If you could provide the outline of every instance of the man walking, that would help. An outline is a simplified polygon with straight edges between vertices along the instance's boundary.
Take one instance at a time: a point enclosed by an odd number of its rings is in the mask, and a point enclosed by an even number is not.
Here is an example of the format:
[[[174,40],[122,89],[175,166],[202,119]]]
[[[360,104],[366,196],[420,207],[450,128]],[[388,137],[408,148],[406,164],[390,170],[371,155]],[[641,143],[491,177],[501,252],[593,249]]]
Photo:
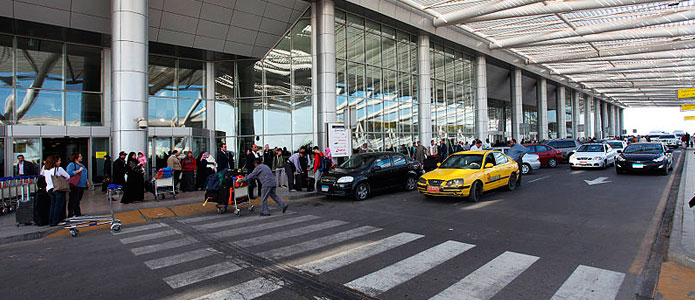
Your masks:
[[[182,172],[182,168],[181,163],[178,157],[178,150],[173,150],[171,154],[167,160],[167,167],[171,168],[173,171],[173,182],[174,188],[175,190],[177,186]]]
[[[427,155],[427,151],[425,147],[422,145],[420,141],[417,141],[417,143],[414,152],[414,156],[416,160],[420,162],[421,165],[424,165],[424,161]]]
[[[262,212],[259,216],[271,216],[267,201],[268,197],[272,198],[282,210],[284,214],[289,206],[276,195],[276,182],[270,169],[267,165],[261,163],[260,159],[257,159],[254,163],[254,170],[240,181],[247,181],[245,182],[256,180],[261,182],[261,190]]]
[[[15,174],[18,176],[27,176],[38,175],[36,168],[34,164],[30,162],[25,160],[24,156],[21,154],[17,156],[18,163],[17,161],[17,166],[15,170]]]
[[[527,148],[522,145],[517,143],[515,139],[512,139],[510,143],[510,148],[508,152],[509,157],[516,161],[518,165],[517,182],[517,186],[521,186],[521,178],[522,160],[523,156],[527,154],[528,152]]]

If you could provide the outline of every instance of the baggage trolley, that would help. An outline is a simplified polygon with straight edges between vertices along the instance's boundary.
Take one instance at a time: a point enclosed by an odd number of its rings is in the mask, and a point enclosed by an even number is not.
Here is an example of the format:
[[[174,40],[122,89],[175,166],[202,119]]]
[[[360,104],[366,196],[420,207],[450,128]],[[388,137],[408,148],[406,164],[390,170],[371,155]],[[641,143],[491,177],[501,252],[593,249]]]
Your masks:
[[[110,215],[83,216],[77,217],[72,217],[64,220],[64,228],[69,230],[71,237],[77,237],[79,233],[78,227],[79,228],[111,224],[110,229],[115,232],[121,231],[121,224],[120,220],[115,218],[113,208],[113,201],[118,201],[122,196],[122,186],[114,184],[109,184],[106,195],[106,199],[109,203],[110,211]]]
[[[164,199],[167,193],[171,193],[174,199],[176,195],[174,184],[173,177],[169,177],[167,178],[155,178],[153,181],[153,189],[156,200],[160,199]]]
[[[2,177],[0,180],[0,198],[2,199],[2,203],[0,203],[0,215],[8,214],[15,211],[16,207],[16,200],[17,194],[15,181],[17,180],[13,177]]]
[[[216,210],[218,214],[222,214],[226,212],[229,206],[234,205],[234,214],[240,216],[241,208],[247,207],[249,212],[253,212],[254,208],[248,196],[248,184],[245,182],[238,181],[238,179],[243,178],[242,172],[238,171],[228,170],[225,174],[224,178],[220,187],[216,192],[212,191],[207,191],[205,201],[203,204],[204,207],[208,202],[212,201],[216,202]]]

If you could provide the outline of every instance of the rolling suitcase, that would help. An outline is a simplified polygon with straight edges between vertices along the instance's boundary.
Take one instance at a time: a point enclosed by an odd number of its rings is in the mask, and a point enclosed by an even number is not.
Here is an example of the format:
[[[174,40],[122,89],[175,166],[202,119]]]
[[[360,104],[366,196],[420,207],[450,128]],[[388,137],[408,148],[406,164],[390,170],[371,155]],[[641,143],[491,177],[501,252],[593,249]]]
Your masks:
[[[16,222],[17,228],[20,224],[27,225],[31,225],[34,220],[34,208],[35,198],[36,194],[25,194],[23,198],[18,199],[17,204],[17,208],[15,214],[16,218]]]

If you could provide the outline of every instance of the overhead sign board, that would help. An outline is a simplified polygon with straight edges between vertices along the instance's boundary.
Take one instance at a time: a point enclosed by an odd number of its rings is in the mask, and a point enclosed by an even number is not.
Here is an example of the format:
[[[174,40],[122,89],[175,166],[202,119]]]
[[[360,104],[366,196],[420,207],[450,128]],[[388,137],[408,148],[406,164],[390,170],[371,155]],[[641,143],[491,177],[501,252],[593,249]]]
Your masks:
[[[328,129],[328,147],[331,149],[332,157],[350,157],[352,154],[351,132],[350,128],[346,128],[345,124],[335,123],[327,123]]]
[[[679,99],[684,98],[691,98],[695,97],[695,88],[689,88],[687,89],[682,89],[678,90],[678,97]]]
[[[686,105],[681,105],[681,111],[684,111],[695,110],[695,104],[684,104]]]
[[[695,120],[695,116],[685,116],[684,118],[686,121],[689,120]]]

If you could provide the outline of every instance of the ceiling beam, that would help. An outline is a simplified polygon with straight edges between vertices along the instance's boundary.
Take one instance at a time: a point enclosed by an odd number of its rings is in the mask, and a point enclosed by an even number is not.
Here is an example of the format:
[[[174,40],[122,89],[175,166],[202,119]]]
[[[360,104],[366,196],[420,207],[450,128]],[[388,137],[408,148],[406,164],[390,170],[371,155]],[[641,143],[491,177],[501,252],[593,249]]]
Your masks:
[[[653,15],[623,19],[616,21],[583,26],[579,27],[566,29],[548,33],[544,33],[530,34],[507,39],[495,40],[495,42],[490,44],[490,49],[509,48],[527,44],[551,40],[601,33],[617,31],[636,28],[677,22],[681,22],[695,19],[695,9],[668,9]]]
[[[468,19],[467,22],[477,22],[522,17],[534,16],[558,13],[564,13],[582,10],[596,9],[612,7],[633,5],[658,2],[663,2],[663,0],[612,0],[608,1],[604,0],[577,0],[575,1],[547,1],[544,3],[538,3],[525,6],[519,8],[506,10],[479,16]]]
[[[470,18],[480,16],[514,8],[544,1],[545,0],[498,0],[491,3],[488,2],[444,14],[439,17],[434,18],[433,23],[435,27],[438,27],[463,23]]]
[[[620,65],[612,67],[606,67],[594,68],[588,67],[576,69],[556,69],[550,74],[562,74],[566,75],[583,74],[595,73],[624,71],[633,70],[649,70],[667,68],[674,67],[695,66],[695,61],[665,62],[648,62],[638,64]]]
[[[609,48],[605,50],[591,51],[585,51],[567,54],[542,57],[534,59],[528,62],[530,64],[536,63],[534,64],[554,63],[565,62],[580,59],[594,58],[599,57],[603,58],[633,54],[657,52],[675,50],[682,50],[695,48],[695,41],[691,40],[684,41],[680,41],[663,43],[658,43],[645,45],[617,47]]]
[[[615,31],[616,32],[608,32],[597,34],[592,34],[583,36],[559,39],[545,41],[532,43],[526,46],[531,47],[553,45],[560,45],[584,43],[637,39],[652,38],[669,38],[692,35],[695,35],[695,25],[681,25],[683,26],[663,27],[654,27]]]

